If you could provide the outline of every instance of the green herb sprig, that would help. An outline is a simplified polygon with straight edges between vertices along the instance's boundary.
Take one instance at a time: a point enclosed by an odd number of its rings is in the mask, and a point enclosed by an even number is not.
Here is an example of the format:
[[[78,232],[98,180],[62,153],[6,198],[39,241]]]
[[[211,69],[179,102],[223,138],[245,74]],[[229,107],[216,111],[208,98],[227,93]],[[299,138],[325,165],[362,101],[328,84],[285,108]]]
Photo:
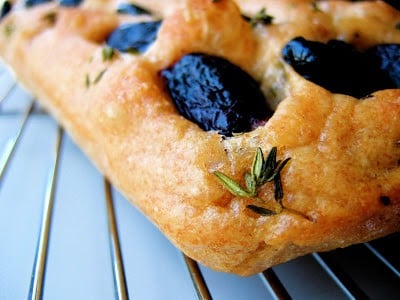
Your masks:
[[[108,69],[103,69],[97,74],[93,80],[94,81],[91,81],[89,73],[85,74],[85,84],[86,88],[89,88],[92,84],[94,85],[98,83],[102,78],[104,74],[107,70]]]
[[[254,16],[250,18],[250,25],[254,27],[255,26],[258,24],[262,24],[267,25],[272,24],[272,22],[274,18],[273,16],[267,14],[266,12],[266,8],[264,7],[259,11],[254,15]]]
[[[113,48],[109,46],[104,46],[102,49],[102,60],[105,61],[111,61],[114,56],[115,52],[114,48]]]
[[[317,1],[313,1],[311,4],[312,8],[315,12],[322,12],[322,11],[319,7]]]
[[[10,23],[8,24],[6,24],[4,28],[4,33],[6,37],[10,37],[15,30],[15,28],[14,24]]]
[[[261,148],[257,148],[253,161],[250,172],[245,172],[244,176],[245,186],[244,187],[230,177],[219,171],[215,171],[214,174],[229,192],[234,195],[240,197],[253,198],[260,202],[262,200],[258,198],[259,188],[268,182],[273,182],[274,186],[274,197],[280,208],[279,211],[272,210],[256,205],[247,205],[247,208],[261,215],[274,215],[278,213],[283,209],[282,200],[284,195],[281,180],[280,173],[290,159],[289,157],[282,161],[280,160],[276,161],[277,155],[277,147],[273,147],[270,151],[266,159],[265,159]]]
[[[49,23],[49,25],[54,25],[57,19],[57,13],[53,11],[51,11],[49,12],[44,15],[43,14],[42,20],[43,20]]]

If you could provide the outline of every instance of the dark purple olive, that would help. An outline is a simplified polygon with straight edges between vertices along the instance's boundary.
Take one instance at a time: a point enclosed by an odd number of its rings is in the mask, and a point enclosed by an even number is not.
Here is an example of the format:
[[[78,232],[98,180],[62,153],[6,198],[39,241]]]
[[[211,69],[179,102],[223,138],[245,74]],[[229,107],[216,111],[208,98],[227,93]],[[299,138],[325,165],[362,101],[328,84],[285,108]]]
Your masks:
[[[161,24],[161,21],[151,21],[153,22],[132,23],[128,24],[124,24],[120,26],[111,33],[106,42],[109,46],[122,52],[136,52],[143,53],[153,43],[157,36],[158,30]]]
[[[117,12],[121,14],[137,15],[141,15],[145,14],[150,15],[152,14],[147,10],[141,7],[131,3],[120,3],[117,8]]]
[[[46,3],[53,1],[51,0],[26,0],[25,2],[25,6],[28,7],[30,7]]]
[[[400,88],[400,44],[380,44],[369,49],[368,52],[378,63],[381,70],[388,76],[392,83],[391,87],[396,88]]]
[[[161,75],[165,80],[171,97],[180,114],[189,120],[197,124],[206,131],[214,130],[229,137],[234,133],[238,133],[251,131],[256,125],[267,120],[273,113],[268,107],[257,82],[242,69],[223,58],[200,53],[192,53],[184,56],[172,66],[162,71]]]
[[[282,54],[285,61],[293,67],[293,69],[305,78],[325,88],[334,93],[339,93],[361,98],[375,91],[392,87],[392,82],[379,66],[379,62],[375,57],[357,50],[351,45],[339,40],[332,40],[325,44],[320,42],[306,40],[301,36],[290,41],[283,49]]]
[[[0,14],[0,20],[11,11],[12,7],[12,6],[11,2],[6,0],[7,1],[4,1],[1,7]]]
[[[81,4],[82,0],[59,0],[59,4],[62,6],[68,7],[72,7],[79,6]]]

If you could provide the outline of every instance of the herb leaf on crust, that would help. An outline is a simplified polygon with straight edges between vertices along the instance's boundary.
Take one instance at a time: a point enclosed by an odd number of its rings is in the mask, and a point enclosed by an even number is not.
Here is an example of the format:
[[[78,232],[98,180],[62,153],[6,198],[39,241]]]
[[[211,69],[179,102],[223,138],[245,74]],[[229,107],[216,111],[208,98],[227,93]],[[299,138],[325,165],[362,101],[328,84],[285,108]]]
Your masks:
[[[232,194],[239,197],[252,198],[259,202],[262,201],[258,196],[259,188],[268,182],[273,182],[274,192],[274,198],[280,207],[279,211],[272,210],[256,205],[247,205],[247,208],[259,214],[264,216],[277,214],[279,212],[283,209],[282,200],[284,196],[280,173],[290,159],[289,157],[282,161],[281,160],[277,161],[277,147],[273,147],[270,151],[266,159],[265,159],[261,148],[257,148],[256,152],[254,156],[250,172],[245,172],[244,175],[245,187],[230,177],[219,171],[215,171],[214,174],[226,189]]]

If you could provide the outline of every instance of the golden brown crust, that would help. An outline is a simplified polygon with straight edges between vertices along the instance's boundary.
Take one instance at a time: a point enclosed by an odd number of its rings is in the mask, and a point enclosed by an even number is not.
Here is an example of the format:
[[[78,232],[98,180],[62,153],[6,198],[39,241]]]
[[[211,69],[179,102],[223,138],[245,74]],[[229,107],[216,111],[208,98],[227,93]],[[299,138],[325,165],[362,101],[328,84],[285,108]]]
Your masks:
[[[191,257],[217,270],[245,275],[256,273],[268,267],[314,251],[323,251],[369,240],[400,230],[400,146],[400,90],[379,91],[363,101],[347,96],[334,94],[303,79],[284,63],[279,54],[284,44],[296,35],[323,41],[335,38],[345,39],[361,48],[384,42],[400,42],[400,31],[394,27],[400,20],[400,13],[382,2],[360,2],[334,1],[320,2],[317,11],[310,1],[290,0],[282,1],[263,0],[236,1],[241,10],[230,1],[191,0],[187,1],[136,1],[163,17],[163,23],[154,44],[142,55],[119,54],[110,61],[102,60],[102,41],[119,23],[141,18],[118,16],[112,12],[117,2],[88,0],[84,2],[81,9],[60,8],[50,4],[13,12],[0,23],[0,55],[14,70],[18,78],[61,123],[97,166],[118,188],[133,203],[161,229],[171,241]],[[278,107],[272,118],[264,125],[251,132],[225,139],[215,132],[206,132],[177,113],[158,74],[160,70],[170,65],[184,54],[196,51],[222,56],[246,70],[259,81],[266,96],[274,92],[277,96],[271,105]],[[265,217],[258,215],[245,208],[255,200],[232,196],[216,179],[212,172],[219,170],[240,181],[250,166],[256,148],[261,147],[265,153],[277,145],[279,159],[292,157],[282,172],[285,209],[277,215]],[[252,14],[264,5],[275,18],[274,25],[252,27],[242,19],[241,13]],[[269,206],[274,204],[272,185],[261,187],[260,196]],[[55,10],[57,16],[55,24],[42,17]],[[381,196],[390,197],[390,205],[383,205]],[[94,80],[101,72],[102,76],[98,83]],[[13,29],[5,35],[5,28]]]

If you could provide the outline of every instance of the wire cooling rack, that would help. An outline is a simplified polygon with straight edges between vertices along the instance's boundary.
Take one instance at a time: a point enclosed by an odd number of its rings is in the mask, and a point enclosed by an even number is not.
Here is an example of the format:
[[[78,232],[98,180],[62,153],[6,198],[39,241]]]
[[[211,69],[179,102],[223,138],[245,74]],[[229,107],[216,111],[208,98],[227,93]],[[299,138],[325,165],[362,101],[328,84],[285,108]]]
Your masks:
[[[0,299],[237,299],[400,299],[400,234],[395,234],[379,240],[326,253],[316,253],[293,260],[250,277],[241,277],[215,272],[198,264],[180,252],[144,217],[117,192],[97,171],[52,118],[45,113],[30,95],[19,86],[5,67],[0,65],[0,293]]]

